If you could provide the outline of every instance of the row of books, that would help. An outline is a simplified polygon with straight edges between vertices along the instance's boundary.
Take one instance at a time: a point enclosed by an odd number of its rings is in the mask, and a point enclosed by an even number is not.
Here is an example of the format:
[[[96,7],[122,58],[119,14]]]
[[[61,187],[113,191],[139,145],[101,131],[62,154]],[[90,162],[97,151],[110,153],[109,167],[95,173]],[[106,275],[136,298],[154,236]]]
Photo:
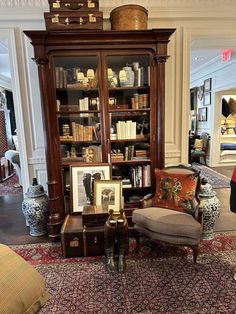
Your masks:
[[[148,68],[141,67],[135,68],[134,71],[134,86],[138,86],[150,85],[150,66],[146,67]]]
[[[147,94],[134,94],[132,98],[131,99],[131,105],[132,109],[142,109],[147,108],[149,107],[149,103],[148,99],[149,95]]]
[[[137,123],[132,121],[133,120],[129,120],[125,121],[118,121],[116,124],[116,131],[117,131],[116,135],[116,139],[136,139],[136,129]]]
[[[96,141],[98,138],[95,126],[84,126],[78,123],[74,122],[71,123],[72,132],[72,136],[74,141],[92,141],[94,135]]]
[[[147,187],[151,186],[151,170],[150,165],[145,165],[141,166],[134,166],[130,167],[129,172],[129,177],[132,187]]]

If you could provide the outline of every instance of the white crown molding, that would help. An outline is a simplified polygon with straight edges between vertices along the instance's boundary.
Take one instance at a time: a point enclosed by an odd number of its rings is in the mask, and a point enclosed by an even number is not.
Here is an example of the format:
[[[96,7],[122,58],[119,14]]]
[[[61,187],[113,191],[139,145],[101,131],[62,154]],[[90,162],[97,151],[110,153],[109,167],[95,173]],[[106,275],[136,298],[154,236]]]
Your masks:
[[[3,87],[8,90],[12,90],[11,79],[4,76],[0,74],[0,86]]]
[[[157,19],[186,18],[186,19],[193,18],[199,18],[201,19],[212,18],[230,19],[235,18],[236,12],[236,0],[132,0],[132,4],[136,4],[145,7],[148,11],[148,15],[149,19],[159,18]],[[1,10],[0,15],[1,19],[5,20],[9,19],[16,20],[26,18],[29,20],[38,20],[43,19],[43,12],[49,11],[48,0],[0,0],[0,8]],[[117,6],[117,1],[109,0],[100,0],[100,11],[103,11],[105,19],[109,18],[111,10],[121,5],[130,4],[130,0],[120,0]]]
[[[218,6],[222,4],[225,8],[228,4],[236,8],[235,0],[132,0],[132,4],[141,5],[145,7],[155,7],[159,8],[168,7],[173,7],[177,8],[182,7],[191,7],[196,6],[205,9],[207,6],[213,8],[214,5]],[[48,8],[48,0],[0,0],[0,7],[5,8],[34,8]],[[117,7],[117,1],[107,0],[100,0],[100,8],[107,7]],[[119,0],[119,6],[123,5],[130,4],[130,0]],[[114,6],[111,4],[114,3]]]

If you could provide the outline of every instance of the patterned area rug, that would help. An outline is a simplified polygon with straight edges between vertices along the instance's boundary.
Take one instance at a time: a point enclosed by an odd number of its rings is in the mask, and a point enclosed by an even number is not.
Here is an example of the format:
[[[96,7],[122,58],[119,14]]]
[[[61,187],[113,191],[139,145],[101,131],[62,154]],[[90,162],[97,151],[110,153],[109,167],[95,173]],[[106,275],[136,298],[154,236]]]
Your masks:
[[[197,163],[193,163],[192,166],[202,173],[200,174],[205,177],[208,181],[208,183],[212,185],[213,189],[222,188],[229,188],[230,186],[230,178],[227,177],[204,165],[199,164]]]
[[[104,256],[62,259],[61,254],[60,244],[42,244],[11,246],[15,251],[36,267],[45,278],[47,287],[52,297],[40,313],[61,313],[65,314],[78,313],[139,313],[148,314],[152,313],[179,314],[209,314],[224,313],[231,314],[236,313],[235,293],[236,289],[236,282],[233,277],[236,266],[236,232],[220,233],[211,241],[202,241],[197,265],[193,264],[191,251],[188,249],[163,246],[157,245],[153,246],[147,241],[143,239],[140,254],[135,254],[134,249],[134,241],[131,241],[130,253],[127,258],[127,269],[125,273],[107,273],[104,268]]]
[[[11,195],[18,195],[23,193],[22,187],[19,184],[18,176],[16,174],[14,175],[5,181],[1,183],[0,184],[0,196]]]

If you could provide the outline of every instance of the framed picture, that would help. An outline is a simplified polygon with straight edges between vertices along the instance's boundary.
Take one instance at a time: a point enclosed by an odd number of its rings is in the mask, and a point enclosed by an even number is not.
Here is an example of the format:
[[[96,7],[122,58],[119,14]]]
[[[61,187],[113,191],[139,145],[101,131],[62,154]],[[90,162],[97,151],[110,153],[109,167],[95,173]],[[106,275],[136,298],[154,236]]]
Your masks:
[[[198,87],[197,96],[200,102],[201,101],[203,100],[204,90],[204,85],[202,85]]]
[[[197,107],[197,94],[198,88],[196,87],[192,88],[190,90],[190,110],[194,110],[195,111]]]
[[[85,165],[73,166],[70,167],[70,174],[71,184],[70,182],[72,196],[71,197],[71,213],[78,213],[82,212],[85,205],[93,204],[94,188],[94,180],[110,180],[110,166],[107,164],[93,165],[89,165]]]
[[[107,206],[108,210],[112,209],[115,211],[113,212],[118,212],[121,208],[122,187],[122,185],[121,180],[95,180],[94,183],[94,205],[99,206]]]
[[[205,80],[204,81],[204,93],[211,91],[211,86],[212,80],[213,79],[209,78]]]
[[[203,107],[205,108],[199,108],[198,111],[198,121],[207,121],[207,107]]]
[[[204,104],[203,102],[204,106],[206,106],[211,104],[211,92],[207,92],[205,93],[204,94]]]

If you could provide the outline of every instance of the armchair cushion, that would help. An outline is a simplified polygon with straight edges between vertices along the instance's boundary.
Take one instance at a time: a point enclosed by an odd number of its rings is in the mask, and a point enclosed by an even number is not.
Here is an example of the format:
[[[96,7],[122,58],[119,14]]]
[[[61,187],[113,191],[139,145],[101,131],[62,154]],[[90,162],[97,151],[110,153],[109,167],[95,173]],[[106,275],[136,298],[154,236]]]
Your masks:
[[[194,146],[194,150],[201,151],[203,148],[203,139],[195,139]]]
[[[149,208],[137,209],[133,211],[132,220],[135,223],[134,228],[152,238],[168,242],[177,244],[194,245],[198,243],[201,235],[201,224],[192,217],[191,215],[179,212],[174,211],[170,209],[155,207],[151,207]]]
[[[170,209],[163,208],[157,207],[149,207],[151,208],[138,209],[133,211],[132,220],[135,224],[136,228],[140,226],[144,229],[146,229],[151,232],[158,233],[162,238],[161,240],[165,240],[163,236],[167,235],[167,238],[171,236],[184,238],[188,238],[198,241],[200,237],[201,233],[201,224],[197,221],[190,215],[185,213],[177,212]],[[192,242],[188,244],[193,244]]]
[[[188,213],[194,215],[196,206],[196,195],[198,180],[198,173],[195,173],[187,169],[168,168],[164,170],[155,169],[156,181],[156,192],[153,201],[152,205],[155,207],[160,207]]]

